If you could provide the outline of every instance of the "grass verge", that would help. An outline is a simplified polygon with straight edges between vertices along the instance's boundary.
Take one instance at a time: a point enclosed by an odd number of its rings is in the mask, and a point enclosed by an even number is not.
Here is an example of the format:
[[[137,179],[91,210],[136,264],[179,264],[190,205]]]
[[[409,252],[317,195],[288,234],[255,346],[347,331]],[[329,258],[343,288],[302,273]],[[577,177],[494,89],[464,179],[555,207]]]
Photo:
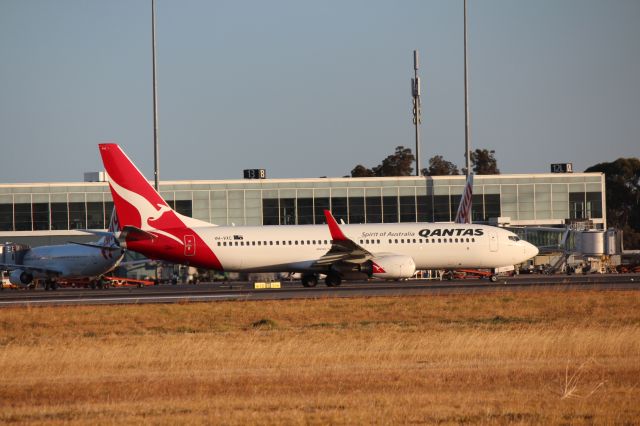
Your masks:
[[[0,310],[0,423],[222,423],[226,424],[423,423],[554,423],[558,424],[633,423],[640,417],[640,294],[633,292],[530,293],[456,296],[201,303],[170,305],[20,308]]]

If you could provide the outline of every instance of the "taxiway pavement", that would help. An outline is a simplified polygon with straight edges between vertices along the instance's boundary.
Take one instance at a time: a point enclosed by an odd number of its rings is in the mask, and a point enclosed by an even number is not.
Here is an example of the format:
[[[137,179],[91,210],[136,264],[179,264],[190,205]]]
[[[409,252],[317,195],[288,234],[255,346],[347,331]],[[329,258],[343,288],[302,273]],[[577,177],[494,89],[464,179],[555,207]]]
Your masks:
[[[208,302],[230,300],[274,300],[351,297],[402,296],[419,296],[454,294],[496,292],[596,290],[600,291],[621,290],[636,291],[640,290],[640,274],[616,274],[606,275],[593,274],[589,275],[525,275],[501,278],[494,284],[487,280],[472,279],[447,281],[433,280],[383,281],[374,280],[345,282],[339,287],[327,287],[320,282],[316,288],[303,288],[299,281],[281,281],[281,289],[255,289],[253,283],[241,282],[227,282],[205,283],[194,285],[163,285],[140,288],[112,288],[101,290],[96,290],[73,288],[62,288],[55,291],[16,289],[6,289],[0,292],[0,308],[24,306],[126,304]]]

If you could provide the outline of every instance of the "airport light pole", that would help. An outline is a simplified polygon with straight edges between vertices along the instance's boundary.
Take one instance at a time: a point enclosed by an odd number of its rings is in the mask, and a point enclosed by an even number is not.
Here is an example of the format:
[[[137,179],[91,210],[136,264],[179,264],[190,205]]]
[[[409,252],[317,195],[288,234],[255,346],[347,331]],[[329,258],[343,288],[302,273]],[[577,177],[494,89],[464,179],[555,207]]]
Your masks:
[[[156,50],[155,23],[155,0],[151,0],[152,12],[152,49],[153,91],[153,115],[154,137],[154,185],[155,189],[159,194],[159,155],[158,132],[158,119],[157,96]],[[155,271],[155,282],[159,284],[159,270],[158,265],[156,262]]]
[[[153,109],[154,143],[154,187],[159,193],[159,156],[158,133],[158,119],[157,96],[157,84],[156,61],[155,13],[155,0],[151,0],[152,10],[152,57],[153,79]]]
[[[420,176],[421,171],[420,152],[420,141],[419,126],[421,122],[420,86],[420,80],[417,73],[419,68],[418,59],[418,50],[413,50],[414,68],[414,78],[411,79],[412,94],[413,100],[413,121],[415,128],[415,138],[416,148],[415,152],[416,164],[416,176]]]
[[[464,97],[465,119],[465,151],[466,173],[466,177],[468,178],[471,172],[470,165],[470,133],[468,97],[468,72],[467,49],[467,0],[464,0]]]

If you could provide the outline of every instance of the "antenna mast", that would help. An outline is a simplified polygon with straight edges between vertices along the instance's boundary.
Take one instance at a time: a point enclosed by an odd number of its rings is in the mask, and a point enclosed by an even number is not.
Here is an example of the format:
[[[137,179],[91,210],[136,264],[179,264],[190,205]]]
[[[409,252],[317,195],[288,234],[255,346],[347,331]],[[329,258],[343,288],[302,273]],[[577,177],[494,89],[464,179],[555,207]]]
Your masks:
[[[416,176],[420,176],[421,172],[420,149],[420,141],[419,126],[421,123],[421,113],[420,90],[420,79],[417,74],[419,66],[418,59],[418,50],[413,50],[414,68],[414,78],[411,79],[411,83],[413,102],[413,121],[415,128],[415,138],[416,148],[415,152],[416,164]]]

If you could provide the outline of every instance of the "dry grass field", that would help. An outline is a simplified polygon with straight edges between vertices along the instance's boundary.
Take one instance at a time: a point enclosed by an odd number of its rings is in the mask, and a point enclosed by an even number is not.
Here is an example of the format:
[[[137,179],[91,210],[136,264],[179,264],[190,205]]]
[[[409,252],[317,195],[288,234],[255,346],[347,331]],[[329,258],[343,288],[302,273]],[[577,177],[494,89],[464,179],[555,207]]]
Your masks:
[[[28,308],[0,309],[0,423],[59,424],[119,424],[123,423],[186,424],[638,424],[640,417],[640,294],[636,292],[551,292],[415,297],[246,302],[192,303],[169,305]]]

